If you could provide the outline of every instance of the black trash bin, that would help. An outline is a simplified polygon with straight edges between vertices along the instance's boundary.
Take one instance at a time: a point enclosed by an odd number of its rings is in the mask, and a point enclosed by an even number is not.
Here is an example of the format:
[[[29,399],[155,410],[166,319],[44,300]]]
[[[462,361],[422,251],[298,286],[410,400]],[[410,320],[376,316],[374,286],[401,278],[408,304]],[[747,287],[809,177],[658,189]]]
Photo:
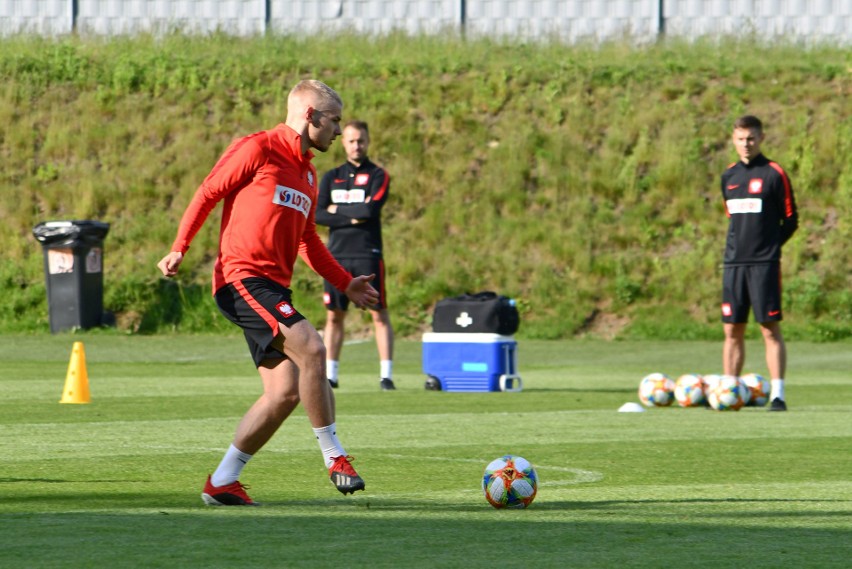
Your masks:
[[[42,222],[34,227],[33,234],[42,245],[44,254],[44,266],[47,288],[50,329],[52,333],[75,328],[84,329],[101,326],[105,319],[103,308],[103,241],[110,227],[108,223],[88,220]]]

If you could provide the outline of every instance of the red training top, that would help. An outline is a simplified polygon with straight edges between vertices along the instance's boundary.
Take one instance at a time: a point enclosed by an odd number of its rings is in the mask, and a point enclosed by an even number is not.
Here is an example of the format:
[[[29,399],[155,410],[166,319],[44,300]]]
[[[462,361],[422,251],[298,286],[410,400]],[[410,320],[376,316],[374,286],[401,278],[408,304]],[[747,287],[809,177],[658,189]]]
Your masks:
[[[192,240],[217,202],[225,199],[221,225],[219,252],[213,275],[213,293],[224,285],[249,277],[263,277],[289,287],[297,254],[316,272],[343,292],[353,278],[332,256],[316,232],[315,215],[317,192],[317,174],[312,162],[313,152],[301,153],[301,135],[283,123],[272,129],[240,138],[229,146],[196,192],[182,218],[172,250],[186,253]]]

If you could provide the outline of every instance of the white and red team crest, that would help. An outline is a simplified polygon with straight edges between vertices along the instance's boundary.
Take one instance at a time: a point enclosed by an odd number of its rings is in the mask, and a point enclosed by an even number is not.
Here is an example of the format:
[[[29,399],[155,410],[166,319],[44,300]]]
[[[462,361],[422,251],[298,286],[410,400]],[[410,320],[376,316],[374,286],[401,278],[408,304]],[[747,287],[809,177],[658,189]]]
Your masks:
[[[759,179],[750,179],[748,191],[751,194],[760,194],[762,191],[762,181],[764,180],[757,178]]]
[[[331,302],[331,297],[329,293],[325,292],[324,291],[323,298],[323,303],[327,305]]]
[[[730,303],[724,303],[721,305],[722,315],[726,317],[730,317],[732,314],[732,308]]]
[[[313,187],[314,186],[314,182],[313,173],[310,171],[308,171],[307,174],[307,179],[309,186]]]
[[[284,317],[289,318],[293,316],[296,312],[294,308],[287,302],[282,302],[276,305],[276,310],[278,310]]]
[[[355,176],[354,185],[358,186],[362,186],[366,185],[369,181],[370,175],[367,173],[360,173]]]

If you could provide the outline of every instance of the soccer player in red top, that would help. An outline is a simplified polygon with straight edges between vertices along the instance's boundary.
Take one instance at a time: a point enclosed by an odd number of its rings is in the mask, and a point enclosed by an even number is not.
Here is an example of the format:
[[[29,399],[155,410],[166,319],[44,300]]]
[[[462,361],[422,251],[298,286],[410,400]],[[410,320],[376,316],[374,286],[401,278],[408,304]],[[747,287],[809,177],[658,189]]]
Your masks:
[[[744,335],[750,307],[761,328],[765,346],[765,354],[771,382],[770,411],[785,411],[784,380],[786,365],[786,349],[780,326],[782,317],[781,296],[781,248],[797,229],[798,215],[791,182],[782,167],[764,156],[759,148],[764,138],[762,123],[757,117],[748,115],[735,120],[732,141],[740,160],[728,167],[721,177],[721,191],[729,221],[724,260],[722,314],[725,337],[723,352],[724,375],[739,377],[742,371],[745,357]]]
[[[370,283],[375,275],[352,277],[331,255],[316,232],[315,215],[318,182],[311,149],[326,151],[341,132],[340,125],[343,103],[337,92],[318,80],[304,80],[289,92],[286,122],[274,128],[241,138],[231,143],[197,191],[183,216],[171,251],[157,265],[166,277],[174,276],[200,227],[218,202],[224,202],[218,255],[213,273],[213,289],[217,304],[223,315],[242,328],[263,384],[263,393],[240,421],[233,441],[215,472],[208,477],[201,498],[208,505],[255,505],[238,479],[245,465],[259,451],[301,401],[315,433],[333,484],[344,494],[364,489],[365,485],[354,469],[336,434],[334,395],[325,377],[325,347],[316,329],[294,308],[289,287],[297,254],[315,271],[345,293],[353,304],[362,309],[378,302],[378,293]]]

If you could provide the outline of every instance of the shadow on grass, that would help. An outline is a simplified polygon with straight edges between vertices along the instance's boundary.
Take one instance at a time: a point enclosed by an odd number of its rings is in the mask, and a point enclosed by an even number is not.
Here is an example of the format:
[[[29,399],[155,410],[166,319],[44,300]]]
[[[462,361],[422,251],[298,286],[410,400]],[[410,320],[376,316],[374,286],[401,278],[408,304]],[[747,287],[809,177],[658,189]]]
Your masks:
[[[142,479],[134,480],[126,478],[116,479],[89,479],[85,480],[75,479],[43,478],[6,478],[0,477],[0,484],[36,483],[59,484],[89,484],[112,483],[132,483],[137,482],[142,483],[147,481]],[[0,504],[6,498],[9,496],[0,496]]]
[[[336,512],[377,510],[419,513],[451,512],[466,513],[479,513],[490,510],[484,503],[451,503],[413,498],[386,498],[381,496],[360,494],[342,497],[332,493],[329,498],[273,500],[258,500],[260,508],[222,507],[209,507],[202,504],[199,493],[159,494],[155,497],[149,492],[132,493],[100,492],[78,492],[79,484],[122,483],[134,482],[126,480],[87,480],[0,478],[0,483],[27,483],[74,484],[73,494],[27,493],[25,485],[20,492],[6,492],[0,496],[0,506],[27,505],[63,509],[71,512],[80,505],[109,512],[156,508],[168,509],[183,508],[228,512],[276,514],[316,509],[328,509]],[[642,506],[666,508],[681,505],[735,505],[739,508],[767,506],[758,512],[718,511],[719,515],[735,517],[742,516],[788,515],[818,516],[823,515],[852,516],[852,500],[841,499],[725,498],[692,498],[688,499],[655,499],[572,501],[537,500],[527,511],[545,511],[582,512],[609,511],[626,512],[625,508],[633,508],[632,512],[640,512]],[[810,504],[849,504],[849,510],[837,512],[818,512],[811,510],[792,512],[787,510],[771,511],[771,505]],[[151,484],[146,480],[139,480],[138,484]],[[701,516],[707,515],[708,511],[702,510]]]
[[[516,559],[521,566],[550,568],[673,567],[709,568],[732,567],[767,568],[805,567],[836,568],[848,567],[848,530],[796,526],[774,527],[754,521],[745,526],[737,520],[752,515],[749,511],[727,511],[728,522],[707,523],[702,515],[673,522],[636,521],[578,513],[575,519],[541,517],[541,510],[579,511],[620,507],[627,502],[561,502],[536,505],[525,511],[497,511],[486,507],[457,507],[417,501],[377,501],[378,508],[329,507],[332,501],[316,500],[277,503],[260,508],[204,508],[198,501],[197,511],[175,510],[174,496],[162,495],[155,503],[125,494],[113,497],[113,508],[141,508],[138,512],[106,513],[93,512],[0,514],[0,529],[4,536],[4,561],[11,567],[342,567],[495,567]],[[104,505],[105,495],[77,495],[78,504]],[[787,502],[783,500],[756,501],[736,500],[732,502]],[[792,515],[813,516],[821,514],[800,512]],[[458,517],[448,516],[447,511],[457,511]],[[703,500],[725,504],[730,500]],[[645,504],[667,503],[650,499]]]
[[[524,388],[523,392],[534,393],[551,393],[555,392],[568,393],[594,393],[617,394],[630,394],[635,395],[637,391],[635,388],[567,388]]]
[[[64,479],[35,478],[16,478],[0,477],[0,484],[27,483],[46,483],[50,484],[55,483],[66,483],[73,482],[72,480]],[[0,501],[2,501],[2,497],[0,497]]]

